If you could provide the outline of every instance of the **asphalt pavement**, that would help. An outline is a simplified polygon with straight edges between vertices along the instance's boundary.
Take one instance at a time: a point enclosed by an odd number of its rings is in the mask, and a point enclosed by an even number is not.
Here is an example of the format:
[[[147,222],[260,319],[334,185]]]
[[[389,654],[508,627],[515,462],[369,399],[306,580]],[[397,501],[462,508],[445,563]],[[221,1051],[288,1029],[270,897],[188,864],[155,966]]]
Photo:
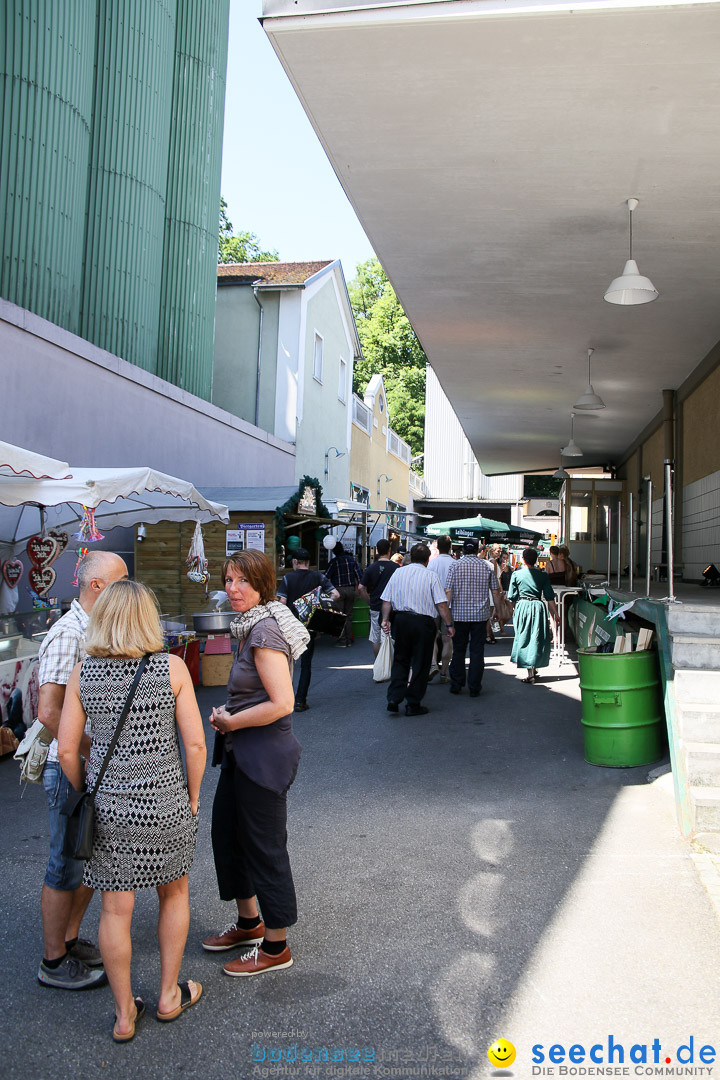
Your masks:
[[[584,762],[578,683],[574,667],[549,668],[537,686],[523,685],[509,661],[510,640],[488,647],[483,695],[454,697],[436,679],[427,689],[428,716],[410,717],[385,711],[386,686],[372,682],[370,647],[365,640],[340,650],[323,638],[317,645],[307,711],[294,717],[304,756],[289,798],[289,843],[301,915],[288,937],[295,963],[291,969],[247,979],[228,979],[221,971],[225,954],[205,953],[199,939],[233,921],[234,911],[217,896],[208,828],[216,774],[209,766],[204,783],[198,849],[191,875],[191,927],[181,976],[204,982],[204,999],[172,1025],[154,1021],[158,971],[155,893],[138,893],[133,929],[134,992],[147,1000],[149,1011],[132,1043],[118,1046],[111,1041],[113,1006],[109,988],[74,994],[40,986],[35,979],[42,946],[38,900],[47,854],[45,796],[38,786],[21,793],[13,760],[0,761],[0,871],[4,901],[0,941],[6,960],[4,1006],[0,1011],[0,1075],[9,1078],[200,1077],[204,1080],[283,1076],[450,1077],[604,1075],[607,1067],[630,1070],[623,1075],[715,1075],[708,1046],[719,1051],[720,926],[693,864],[690,846],[678,833],[668,778],[648,783],[649,769],[602,769]],[[514,1043],[517,1055],[509,1070],[492,1068],[486,1050],[498,1038]],[[203,715],[223,699],[222,689],[198,692]],[[96,940],[99,903],[94,899],[83,927]]]

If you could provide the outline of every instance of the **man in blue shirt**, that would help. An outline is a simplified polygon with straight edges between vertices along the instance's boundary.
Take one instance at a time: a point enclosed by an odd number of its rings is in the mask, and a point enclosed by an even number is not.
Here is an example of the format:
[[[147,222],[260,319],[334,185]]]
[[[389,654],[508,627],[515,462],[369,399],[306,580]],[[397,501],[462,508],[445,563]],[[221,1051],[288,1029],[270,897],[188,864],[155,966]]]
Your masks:
[[[340,595],[335,607],[347,615],[343,635],[335,647],[349,647],[352,643],[352,624],[354,604],[358,586],[362,577],[362,571],[354,556],[343,548],[342,544],[338,542],[333,550],[334,558],[328,568],[326,575]]]

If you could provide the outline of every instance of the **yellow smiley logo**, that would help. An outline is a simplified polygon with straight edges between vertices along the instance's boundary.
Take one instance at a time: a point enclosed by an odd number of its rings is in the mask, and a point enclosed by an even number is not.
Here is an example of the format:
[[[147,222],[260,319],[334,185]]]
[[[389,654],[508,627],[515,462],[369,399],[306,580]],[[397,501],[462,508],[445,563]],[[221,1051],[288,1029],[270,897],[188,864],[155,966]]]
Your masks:
[[[507,1068],[512,1065],[516,1057],[516,1050],[513,1044],[505,1039],[498,1039],[488,1048],[488,1058],[491,1064],[499,1068]]]

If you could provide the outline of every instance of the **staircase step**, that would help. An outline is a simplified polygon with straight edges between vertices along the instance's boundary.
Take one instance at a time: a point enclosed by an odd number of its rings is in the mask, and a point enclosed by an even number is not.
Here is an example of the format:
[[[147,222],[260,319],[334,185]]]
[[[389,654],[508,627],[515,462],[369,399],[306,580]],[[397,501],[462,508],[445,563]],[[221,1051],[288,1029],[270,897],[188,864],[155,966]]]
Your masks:
[[[685,669],[720,670],[720,637],[713,637],[706,635],[694,635],[674,633],[672,637],[672,664],[677,669]]]
[[[720,830],[720,787],[691,787],[689,792],[694,809],[694,831],[699,832]]]
[[[710,670],[697,670],[697,664],[694,669],[680,668],[674,672],[674,685],[676,702],[681,706],[686,706],[720,705],[720,671]]]
[[[683,740],[694,742],[715,743],[720,744],[720,706],[693,703],[676,707],[676,718],[679,734]]]
[[[707,606],[689,608],[685,605],[669,605],[667,615],[668,629],[672,634],[679,633],[720,635],[720,589],[718,589],[717,598],[717,607]]]
[[[708,787],[720,786],[720,744],[711,742],[691,741],[682,740],[681,747],[684,752],[687,777],[689,784]]]

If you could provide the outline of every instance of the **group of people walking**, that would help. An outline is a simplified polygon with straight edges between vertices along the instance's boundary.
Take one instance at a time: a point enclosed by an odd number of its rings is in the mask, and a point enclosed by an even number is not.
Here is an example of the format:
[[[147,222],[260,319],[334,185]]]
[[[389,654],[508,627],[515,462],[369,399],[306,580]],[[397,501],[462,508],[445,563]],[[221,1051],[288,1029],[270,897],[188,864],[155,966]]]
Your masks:
[[[536,683],[539,669],[549,664],[552,636],[548,615],[557,624],[558,613],[548,573],[537,568],[537,551],[527,547],[523,553],[523,567],[511,574],[500,550],[491,552],[494,560],[480,557],[478,540],[469,538],[464,541],[462,559],[452,559],[450,537],[438,539],[438,555],[430,563],[430,549],[422,542],[411,547],[410,564],[391,574],[380,595],[382,632],[393,635],[394,656],[387,696],[387,711],[397,712],[404,700],[406,716],[422,715],[429,711],[423,700],[429,679],[439,672],[441,680],[449,682],[450,695],[461,695],[466,684],[470,697],[478,697],[482,691],[486,645],[488,638],[491,611],[495,614],[500,630],[512,616],[514,625],[512,661],[527,672],[524,682]],[[440,631],[441,662],[432,667]]]
[[[89,989],[109,981],[115,1002],[114,1041],[131,1041],[146,1004],[132,992],[130,930],[136,889],[155,887],[159,901],[158,934],[161,975],[155,1016],[162,1022],[174,1021],[204,994],[200,981],[179,978],[190,918],[188,879],[197,837],[200,789],[206,762],[205,734],[190,674],[181,658],[163,652],[163,635],[154,594],[141,583],[128,580],[124,560],[109,552],[91,552],[78,568],[79,596],[47,635],[41,647],[39,719],[57,739],[52,743],[43,776],[50,814],[50,854],[41,901],[45,949],[37,977],[43,985],[64,989]],[[287,793],[297,771],[301,749],[292,731],[293,664],[307,649],[310,634],[277,597],[274,565],[263,553],[247,549],[226,559],[223,569],[224,586],[237,619],[231,628],[239,640],[224,703],[211,711],[210,724],[215,733],[213,762],[220,770],[213,806],[211,836],[220,898],[234,903],[238,913],[230,928],[207,935],[201,946],[212,953],[246,948],[222,967],[227,976],[249,976],[290,967],[293,962],[285,933],[297,920],[296,896],[287,849]],[[67,855],[64,803],[73,790],[91,789],[102,774],[95,796],[95,830],[91,857],[85,863]],[[79,935],[82,919],[95,889],[101,892],[99,949]]]

